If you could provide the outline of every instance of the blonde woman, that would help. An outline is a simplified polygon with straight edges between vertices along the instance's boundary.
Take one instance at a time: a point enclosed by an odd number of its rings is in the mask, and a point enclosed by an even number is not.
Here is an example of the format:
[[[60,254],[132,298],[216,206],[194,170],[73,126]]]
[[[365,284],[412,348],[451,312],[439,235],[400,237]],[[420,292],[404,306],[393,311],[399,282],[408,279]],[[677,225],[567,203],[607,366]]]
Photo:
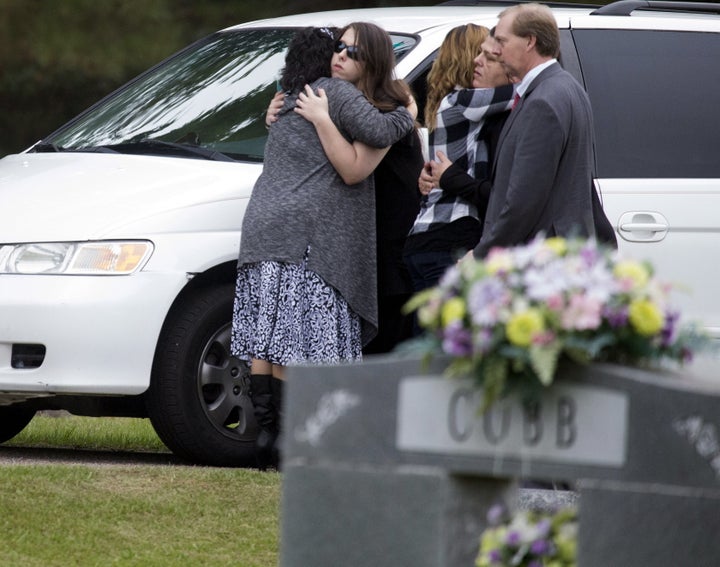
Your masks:
[[[475,247],[480,238],[487,196],[465,185],[457,190],[452,183],[440,186],[438,177],[452,162],[456,171],[477,180],[489,178],[492,148],[512,104],[514,92],[510,79],[501,64],[491,55],[493,38],[487,28],[470,23],[452,29],[445,38],[429,74],[425,120],[429,133],[430,162],[425,164],[426,174],[421,175],[419,182],[420,190],[426,196],[405,244],[404,259],[410,271],[415,292],[436,285],[445,270],[467,251]]]

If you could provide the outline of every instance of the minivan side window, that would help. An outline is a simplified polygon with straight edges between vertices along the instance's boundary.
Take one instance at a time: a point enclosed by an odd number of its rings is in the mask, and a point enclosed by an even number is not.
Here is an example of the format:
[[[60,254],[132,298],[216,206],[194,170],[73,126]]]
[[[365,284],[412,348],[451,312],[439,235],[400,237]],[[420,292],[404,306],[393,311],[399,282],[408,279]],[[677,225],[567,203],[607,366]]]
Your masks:
[[[720,34],[712,33],[623,30],[582,30],[573,31],[587,91],[592,103],[595,121],[598,176],[602,178],[720,178],[720,136],[717,122],[709,118],[717,115],[717,105],[720,100],[720,73],[717,68],[720,51]]]

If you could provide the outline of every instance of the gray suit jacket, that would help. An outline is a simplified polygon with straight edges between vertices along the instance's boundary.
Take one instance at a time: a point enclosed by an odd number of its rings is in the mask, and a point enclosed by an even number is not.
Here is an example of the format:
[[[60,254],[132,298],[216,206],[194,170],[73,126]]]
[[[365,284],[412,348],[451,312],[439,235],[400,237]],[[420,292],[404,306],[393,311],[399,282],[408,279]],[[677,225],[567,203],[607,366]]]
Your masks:
[[[511,113],[502,131],[495,154],[492,186],[481,239],[474,251],[476,257],[484,257],[491,248],[497,246],[512,246],[525,243],[542,231],[547,236],[586,236],[609,233],[614,242],[614,234],[598,202],[594,208],[593,201],[597,199],[592,179],[594,161],[592,112],[588,96],[578,82],[556,62],[542,71],[530,85],[524,96]]]

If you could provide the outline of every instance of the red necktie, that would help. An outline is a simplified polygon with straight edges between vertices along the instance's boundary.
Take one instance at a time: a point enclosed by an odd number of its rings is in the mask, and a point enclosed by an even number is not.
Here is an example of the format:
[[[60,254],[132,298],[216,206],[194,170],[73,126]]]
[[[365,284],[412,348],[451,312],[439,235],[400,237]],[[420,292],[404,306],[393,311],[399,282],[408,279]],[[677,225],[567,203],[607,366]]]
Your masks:
[[[515,93],[511,110],[514,110],[521,98],[519,94],[517,93]]]

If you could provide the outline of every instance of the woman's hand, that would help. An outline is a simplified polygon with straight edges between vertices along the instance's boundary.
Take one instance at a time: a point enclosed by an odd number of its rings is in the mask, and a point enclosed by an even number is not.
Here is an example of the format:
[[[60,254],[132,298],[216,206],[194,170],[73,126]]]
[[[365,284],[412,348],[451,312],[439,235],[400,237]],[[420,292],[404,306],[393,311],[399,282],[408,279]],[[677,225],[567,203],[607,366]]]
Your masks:
[[[283,106],[284,102],[284,93],[281,91],[275,94],[271,101],[266,113],[265,124],[268,129],[273,123],[277,121],[279,112]]]
[[[306,85],[304,91],[299,93],[294,111],[301,115],[305,119],[316,125],[330,119],[328,103],[328,99],[323,88],[318,89],[317,96],[309,85]]]
[[[453,162],[441,151],[437,151],[436,155],[437,161],[432,161],[430,162],[432,174],[433,178],[439,188],[439,183],[440,179],[445,171],[451,166]]]
[[[440,186],[440,179],[444,173],[452,163],[442,151],[438,151],[436,155],[437,161],[426,162],[424,166],[418,181],[418,185],[420,192],[424,195],[429,194],[432,189]]]
[[[435,186],[435,181],[432,175],[432,169],[431,162],[426,162],[422,170],[418,180],[418,186],[419,190],[422,195],[428,195]]]

